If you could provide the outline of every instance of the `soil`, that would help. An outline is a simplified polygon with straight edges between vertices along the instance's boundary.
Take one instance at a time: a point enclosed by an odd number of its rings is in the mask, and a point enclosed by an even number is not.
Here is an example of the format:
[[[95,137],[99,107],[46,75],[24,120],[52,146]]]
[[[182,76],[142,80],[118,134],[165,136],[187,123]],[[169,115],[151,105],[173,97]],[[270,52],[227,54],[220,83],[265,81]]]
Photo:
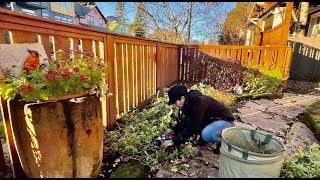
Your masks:
[[[288,80],[288,83],[286,89],[283,91],[286,93],[306,94],[309,94],[320,95],[320,83],[318,82],[310,82],[302,81]]]

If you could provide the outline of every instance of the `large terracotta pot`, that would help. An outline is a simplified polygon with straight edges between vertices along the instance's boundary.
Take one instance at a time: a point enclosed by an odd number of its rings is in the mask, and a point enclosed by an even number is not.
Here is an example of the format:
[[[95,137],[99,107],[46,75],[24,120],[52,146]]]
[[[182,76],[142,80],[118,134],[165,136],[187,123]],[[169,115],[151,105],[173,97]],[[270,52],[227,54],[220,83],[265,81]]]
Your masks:
[[[103,125],[101,109],[101,101],[94,95],[75,98],[71,98],[59,100],[55,102],[25,103],[25,101],[13,100],[9,101],[9,110],[15,142],[20,159],[22,165],[27,177],[67,177],[65,178],[98,177],[102,161],[103,147]]]

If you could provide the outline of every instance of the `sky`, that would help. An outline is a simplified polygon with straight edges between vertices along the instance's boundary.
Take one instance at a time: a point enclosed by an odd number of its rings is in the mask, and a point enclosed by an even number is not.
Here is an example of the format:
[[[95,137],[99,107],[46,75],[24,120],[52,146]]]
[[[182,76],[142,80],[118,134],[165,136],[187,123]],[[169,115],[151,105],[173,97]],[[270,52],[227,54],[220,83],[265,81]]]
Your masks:
[[[114,16],[115,14],[115,10],[117,2],[96,2],[96,4],[102,13],[106,16]],[[234,2],[226,2],[224,8],[229,11],[235,8],[236,3]],[[126,15],[125,15],[129,20],[129,22],[133,22],[134,20],[135,12],[130,12]],[[193,39],[198,39],[197,37],[193,37]]]

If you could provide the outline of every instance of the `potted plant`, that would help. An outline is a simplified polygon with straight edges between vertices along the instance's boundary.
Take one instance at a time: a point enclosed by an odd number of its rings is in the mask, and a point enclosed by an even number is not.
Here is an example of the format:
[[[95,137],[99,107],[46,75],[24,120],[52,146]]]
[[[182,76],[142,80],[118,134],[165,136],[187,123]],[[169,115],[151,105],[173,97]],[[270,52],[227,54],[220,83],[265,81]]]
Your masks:
[[[9,114],[15,142],[20,159],[22,165],[27,177],[97,177],[99,173],[102,160],[103,140],[103,128],[101,102],[108,94],[108,88],[105,80],[109,68],[107,64],[101,59],[95,57],[90,53],[82,53],[74,50],[74,58],[71,60],[65,57],[64,52],[60,50],[57,53],[57,59],[40,65],[36,59],[27,59],[20,71],[20,76],[10,75],[10,71],[4,72],[6,78],[2,83],[0,87],[0,94],[8,103]]]

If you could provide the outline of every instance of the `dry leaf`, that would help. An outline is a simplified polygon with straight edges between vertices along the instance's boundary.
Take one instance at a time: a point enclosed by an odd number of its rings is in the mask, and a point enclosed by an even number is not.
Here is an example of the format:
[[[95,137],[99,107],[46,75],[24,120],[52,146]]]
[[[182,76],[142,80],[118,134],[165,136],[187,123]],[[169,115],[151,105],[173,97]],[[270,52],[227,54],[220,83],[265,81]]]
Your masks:
[[[175,173],[178,171],[178,167],[176,166],[172,166],[171,171]]]
[[[119,163],[120,161],[120,159],[118,158],[114,160],[116,161],[114,162]]]

